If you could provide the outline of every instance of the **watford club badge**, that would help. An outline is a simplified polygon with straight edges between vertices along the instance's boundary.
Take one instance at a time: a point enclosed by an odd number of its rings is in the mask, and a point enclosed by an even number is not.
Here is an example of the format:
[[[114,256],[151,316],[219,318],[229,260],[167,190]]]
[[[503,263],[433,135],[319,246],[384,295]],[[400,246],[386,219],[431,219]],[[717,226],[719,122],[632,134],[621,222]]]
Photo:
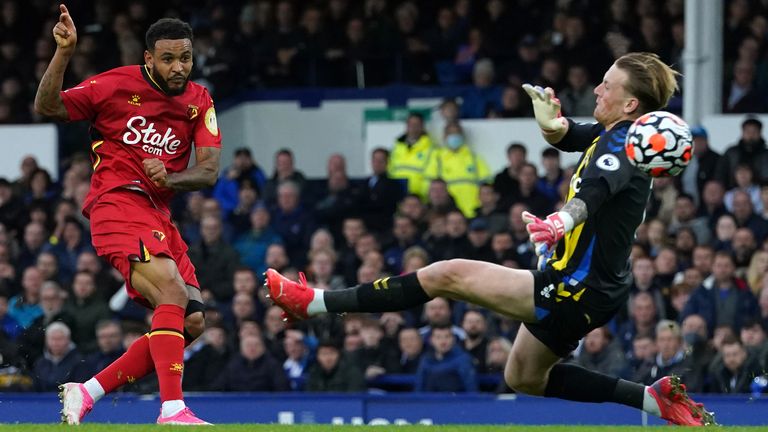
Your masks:
[[[199,107],[194,105],[189,104],[188,107],[187,113],[189,120],[193,120],[194,119],[198,116],[199,112]]]
[[[159,241],[163,241],[165,238],[166,237],[164,233],[158,230],[153,230],[153,236]]]

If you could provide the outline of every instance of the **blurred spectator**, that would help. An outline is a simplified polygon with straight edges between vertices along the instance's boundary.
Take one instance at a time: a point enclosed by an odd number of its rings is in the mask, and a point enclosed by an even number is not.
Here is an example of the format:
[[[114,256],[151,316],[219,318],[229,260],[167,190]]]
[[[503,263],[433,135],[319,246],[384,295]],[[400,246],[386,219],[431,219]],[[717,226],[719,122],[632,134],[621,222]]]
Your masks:
[[[309,353],[304,340],[304,335],[299,331],[292,330],[287,332],[285,338],[283,339],[286,358],[282,365],[284,371],[290,385],[291,390],[301,390],[303,386],[303,380],[305,372],[308,367],[309,357]]]
[[[219,201],[224,212],[228,213],[234,210],[238,206],[239,198],[239,191],[242,184],[247,181],[254,185],[258,191],[264,190],[266,179],[264,173],[252,158],[250,149],[244,147],[235,150],[233,162],[219,179],[213,191],[213,197]]]
[[[415,374],[421,360],[423,348],[423,340],[416,328],[403,328],[398,335],[398,344],[400,352],[400,357],[399,361],[400,367],[400,372],[406,374]]]
[[[528,206],[533,214],[543,216],[549,214],[553,210],[556,200],[551,199],[545,192],[540,189],[537,183],[538,179],[538,175],[536,166],[530,163],[526,163],[521,166],[518,177],[519,185],[519,194],[518,201],[523,203]]]
[[[638,374],[641,368],[645,367],[644,365],[654,362],[657,353],[657,349],[654,336],[648,335],[642,335],[638,334],[632,342],[632,349],[631,353],[628,357],[628,363],[626,371],[621,375],[631,379]]]
[[[429,343],[431,334],[433,328],[438,327],[449,326],[458,340],[463,343],[466,338],[466,332],[460,327],[451,324],[451,308],[447,299],[440,297],[436,297],[425,304],[424,309],[427,325],[420,328],[419,332],[425,342]]]
[[[625,356],[619,344],[613,343],[613,336],[607,327],[599,327],[588,333],[585,337],[581,351],[575,359],[575,363],[585,368],[613,376],[617,376],[625,369]]]
[[[89,353],[94,351],[98,348],[97,341],[97,336],[94,330],[99,321],[111,319],[111,313],[105,300],[97,293],[94,276],[87,272],[79,272],[75,274],[72,289],[73,295],[68,298],[62,310],[74,318],[73,339],[77,344],[81,353]],[[41,303],[45,304],[44,295],[46,291],[41,291]]]
[[[685,351],[690,363],[690,369],[686,377],[686,385],[693,391],[702,391],[709,380],[707,375],[709,366],[717,353],[708,339],[708,332],[706,323],[702,317],[698,315],[689,315],[682,323],[681,329]]]
[[[430,342],[432,349],[422,359],[416,374],[416,380],[413,391],[420,392],[472,392],[477,391],[478,387],[475,370],[472,363],[471,357],[458,346],[450,325],[433,326],[430,335]]]
[[[488,229],[491,233],[495,233],[504,230],[507,224],[505,212],[499,206],[500,196],[494,189],[491,183],[480,184],[478,195],[480,204],[475,210],[474,217],[478,218],[482,218],[488,223]]]
[[[28,328],[35,319],[43,315],[43,311],[39,303],[40,299],[40,293],[43,282],[42,275],[36,267],[31,267],[24,269],[21,283],[23,292],[10,298],[8,305],[8,315],[21,325],[24,329]]]
[[[392,230],[392,235],[393,239],[391,244],[384,252],[385,263],[388,269],[394,274],[400,274],[402,271],[403,255],[406,250],[419,244],[418,234],[416,226],[413,220],[406,216],[402,215],[394,215],[392,219],[394,222]]]
[[[364,377],[361,371],[354,365],[349,363],[343,358],[337,346],[334,342],[328,340],[320,342],[317,351],[317,363],[311,367],[307,383],[306,390],[312,392],[357,392],[365,390],[366,386]]]
[[[21,228],[21,223],[23,219],[22,215],[24,211],[24,205],[14,192],[10,183],[4,178],[0,178],[0,223],[11,230],[16,230],[17,228]]]
[[[747,228],[753,233],[754,237],[758,242],[762,242],[768,235],[768,222],[755,212],[750,198],[744,191],[735,191],[733,201],[733,209],[732,213],[738,228]]]
[[[725,190],[722,183],[716,180],[710,180],[705,183],[702,194],[701,203],[699,207],[698,214],[700,216],[706,217],[709,225],[710,229],[714,228],[717,221],[721,216],[727,213],[727,211],[724,205],[724,198]]]
[[[208,326],[202,336],[201,340],[202,346],[189,356],[185,363],[185,371],[184,388],[188,391],[202,391],[211,389],[211,385],[227,366],[231,355],[231,351],[227,343],[226,330],[220,326]]]
[[[560,153],[556,148],[549,147],[542,151],[541,163],[544,169],[544,175],[539,178],[536,185],[537,189],[541,191],[551,202],[555,203],[564,199],[566,197],[561,197],[559,192],[564,179],[563,171],[560,165]]]
[[[737,270],[737,278],[745,279],[746,270],[752,255],[755,251],[757,246],[753,232],[747,228],[740,228],[736,230],[732,239],[732,252]]]
[[[37,256],[42,252],[45,245],[46,233],[45,227],[40,222],[31,222],[24,227],[23,243],[17,259],[17,261],[19,270],[22,271],[28,267],[33,266],[37,260]]]
[[[465,119],[474,119],[485,118],[488,111],[491,110],[499,111],[501,99],[501,88],[494,84],[495,80],[495,70],[493,62],[489,59],[481,59],[475,63],[472,75],[473,85],[463,94],[463,102],[461,108],[461,117]]]
[[[471,246],[465,253],[466,258],[476,260],[491,262],[495,262],[495,256],[490,243],[491,238],[487,221],[483,218],[475,218],[469,223],[467,231],[467,237]]]
[[[77,351],[74,344],[71,340],[71,334],[67,325],[61,322],[53,322],[45,328],[45,347],[44,354],[35,361],[33,368],[35,383],[35,389],[40,392],[56,392],[59,385],[72,380],[72,375],[82,358],[81,354]]]
[[[288,382],[280,364],[266,351],[264,343],[261,337],[248,335],[242,338],[239,345],[239,352],[234,354],[231,359],[210,385],[210,389],[221,391],[287,391],[289,387]]]
[[[435,260],[445,260],[466,257],[472,247],[467,235],[467,222],[462,212],[457,209],[449,211],[446,215],[446,237],[444,241],[440,243],[440,247],[430,250],[430,256]]]
[[[444,147],[438,149],[435,155],[431,160],[426,169],[424,175],[427,180],[441,179],[445,181],[448,187],[448,192],[454,199],[458,208],[463,212],[466,217],[471,217],[475,208],[479,205],[478,192],[480,184],[490,181],[490,171],[484,159],[470,148],[463,127],[457,122],[447,123],[444,132]]]
[[[594,91],[595,87],[590,83],[588,70],[584,65],[576,63],[568,68],[567,82],[568,86],[558,94],[565,115],[577,117],[588,117],[592,116],[596,105]]]
[[[63,281],[67,282],[72,280],[77,267],[77,259],[80,254],[86,251],[92,251],[93,249],[86,237],[83,227],[78,220],[73,217],[69,217],[65,221],[61,239],[52,239],[52,243],[44,248],[57,256],[59,267],[59,272]]]
[[[270,245],[278,243],[282,243],[282,239],[275,229],[270,224],[270,213],[264,205],[256,205],[250,213],[250,222],[251,226],[250,230],[238,236],[234,244],[235,249],[239,255],[241,263],[247,266],[259,275],[267,269],[265,263],[267,250]]]
[[[762,202],[760,194],[760,188],[753,180],[753,174],[751,166],[745,163],[737,165],[734,175],[735,183],[734,188],[726,192],[724,199],[724,203],[728,212],[733,212],[733,202],[734,196],[737,192],[741,191],[747,194],[750,198],[754,211],[759,214],[762,214],[763,210]]]
[[[281,183],[277,189],[277,206],[273,209],[271,217],[272,225],[282,239],[291,264],[302,268],[307,263],[306,252],[311,234],[314,230],[315,224],[313,214],[302,206],[300,202],[300,190],[297,184],[289,181]]]
[[[343,219],[347,216],[359,210],[360,195],[360,191],[357,186],[351,184],[346,172],[345,161],[341,155],[335,154],[329,159],[329,163],[326,190],[325,195],[317,197],[318,200],[314,207],[312,214],[319,225],[326,226],[336,238],[340,238]],[[332,169],[332,164],[334,160],[340,161],[334,163],[341,164],[341,169]]]
[[[449,212],[457,209],[456,202],[453,196],[449,193],[447,184],[443,179],[437,178],[428,182],[429,186],[427,196],[427,207],[429,212],[437,214],[445,215]]]
[[[485,373],[503,373],[504,370],[508,361],[509,355],[512,349],[512,343],[507,339],[503,337],[494,337],[489,342],[487,348],[488,348],[486,358],[486,368]]]
[[[727,149],[723,156],[722,162],[719,166],[718,175],[718,179],[725,185],[726,189],[730,189],[735,186],[735,171],[739,164],[745,163],[751,166],[754,174],[754,178],[758,183],[768,179],[768,149],[762,136],[762,122],[756,118],[750,117],[742,122],[741,127],[741,135],[738,142]]]
[[[383,148],[375,148],[371,154],[371,165],[372,175],[368,177],[361,194],[362,201],[361,205],[367,227],[375,232],[382,233],[388,231],[392,225],[392,215],[397,208],[397,204],[404,195],[405,189],[399,182],[389,177],[388,171],[390,152]]]
[[[346,288],[343,277],[334,274],[334,270],[337,258],[335,253],[332,249],[324,248],[322,249],[316,249],[310,252],[309,257],[310,261],[308,269],[308,280],[313,288],[333,290]]]
[[[277,306],[270,306],[265,313],[264,322],[263,337],[268,350],[276,359],[281,360],[285,359],[284,345],[283,341],[285,337],[286,329],[286,323],[283,319],[282,315],[283,311]]]
[[[95,331],[98,350],[84,357],[83,362],[76,368],[77,374],[72,378],[76,382],[84,382],[94,376],[120,357],[125,351],[122,344],[123,336],[122,329],[119,323],[115,321],[103,320],[97,323],[95,327]],[[188,368],[187,370],[188,376],[188,380],[190,376]]]
[[[222,220],[214,216],[206,216],[201,219],[201,241],[194,244],[190,247],[188,254],[191,261],[195,265],[196,273],[204,297],[212,297],[219,302],[223,302],[232,298],[233,288],[231,283],[235,270],[239,264],[239,255],[235,249],[222,239]]]
[[[40,271],[43,280],[48,281],[56,281],[62,279],[59,274],[58,261],[57,256],[50,252],[43,252],[38,255],[35,267]]]
[[[759,361],[762,361],[762,356],[768,346],[766,335],[766,331],[759,319],[750,319],[744,323],[741,329],[740,338],[744,346],[750,353],[755,355]]]
[[[669,235],[674,236],[678,233],[681,228],[690,228],[696,234],[696,240],[698,244],[710,244],[711,231],[705,218],[701,217],[696,217],[696,208],[693,196],[686,193],[681,193],[676,197],[673,217],[667,231]]]
[[[716,360],[712,366],[712,381],[710,387],[710,391],[716,393],[750,393],[750,385],[754,377],[764,372],[755,356],[749,355],[742,342],[735,338],[728,338],[723,341],[721,351],[722,357]]]
[[[712,276],[705,281],[703,285],[694,291],[683,313],[683,319],[692,314],[701,315],[705,320],[710,333],[714,332],[715,327],[721,325],[727,325],[738,331],[744,322],[750,318],[756,317],[758,313],[758,308],[756,300],[744,281],[734,276],[735,267],[732,256],[725,252],[717,252],[715,256],[712,271]]]
[[[7,340],[13,341],[23,331],[23,327],[12,317],[8,313],[9,298],[7,293],[0,289],[0,332]]]
[[[414,112],[409,114],[406,123],[406,132],[396,139],[389,161],[389,174],[394,179],[406,179],[409,193],[415,194],[421,198],[426,198],[428,188],[428,184],[425,180],[425,172],[435,154],[436,147],[429,135],[425,131],[423,115]]]
[[[396,349],[388,339],[384,339],[383,330],[378,322],[373,320],[364,320],[360,329],[360,335],[362,339],[362,345],[354,354],[354,362],[364,374],[365,378],[368,380],[374,379],[379,376],[386,373],[394,373],[398,371],[399,367]]]
[[[701,126],[693,126],[691,130],[694,145],[693,156],[689,162],[688,166],[682,175],[682,187],[685,192],[691,195],[696,203],[702,203],[702,194],[704,187],[707,182],[716,178],[715,176],[722,157],[718,152],[710,149],[707,130]]]
[[[489,108],[487,115],[488,118],[526,118],[532,116],[532,109],[528,103],[527,98],[523,97],[522,90],[517,86],[505,86],[502,92],[500,105],[497,110],[493,110],[493,107]]]
[[[657,309],[652,295],[648,292],[641,291],[632,297],[630,311],[630,320],[626,321],[617,331],[617,335],[620,339],[625,353],[630,354],[633,349],[633,341],[639,336],[654,336],[657,320]]]
[[[74,329],[76,324],[75,317],[63,309],[64,301],[64,293],[57,283],[48,281],[43,283],[40,289],[40,306],[43,313],[33,320],[30,324],[19,337],[17,341],[18,345],[18,352],[27,365],[31,366],[34,362],[43,352],[45,341],[45,330],[51,322],[60,321],[67,325],[68,329]]]
[[[295,168],[294,161],[294,156],[291,150],[283,148],[277,151],[275,155],[274,172],[272,176],[266,183],[263,190],[263,199],[268,205],[272,205],[278,201],[278,187],[284,182],[289,182],[295,185],[298,194],[300,195],[306,182],[306,179],[303,173]]]
[[[487,368],[486,361],[486,357],[488,349],[488,343],[487,324],[485,316],[479,310],[467,310],[462,320],[462,328],[466,334],[466,338],[464,341],[464,348],[471,357],[472,363],[477,373],[483,373]]]
[[[674,374],[681,377],[682,382],[687,382],[687,375],[690,369],[690,361],[687,357],[683,348],[682,337],[680,327],[675,321],[663,320],[658,323],[656,330],[656,344],[658,353],[653,361],[644,364],[637,373],[634,380],[649,385],[661,377]]]
[[[746,272],[746,280],[748,285],[754,294],[758,296],[763,286],[763,282],[766,278],[766,274],[768,274],[768,252],[763,250],[757,250],[751,257],[749,267]]]
[[[745,113],[760,112],[764,110],[764,105],[763,98],[754,84],[756,71],[755,64],[747,60],[739,60],[733,66],[733,79],[725,87],[723,102],[723,113]]]

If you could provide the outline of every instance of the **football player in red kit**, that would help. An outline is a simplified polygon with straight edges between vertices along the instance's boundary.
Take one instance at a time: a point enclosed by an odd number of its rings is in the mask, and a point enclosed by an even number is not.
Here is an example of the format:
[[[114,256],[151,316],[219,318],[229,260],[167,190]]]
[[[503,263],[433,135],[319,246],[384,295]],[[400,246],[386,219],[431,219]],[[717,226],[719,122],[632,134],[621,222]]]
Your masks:
[[[212,99],[205,88],[189,80],[193,63],[191,26],[177,19],[162,19],[151,25],[146,34],[145,64],[119,67],[94,76],[67,90],[61,91],[64,73],[77,43],[76,27],[66,7],[61,5],[59,22],[52,28],[57,49],[39,85],[34,106],[38,113],[62,121],[89,120],[93,169],[90,191],[84,204],[83,213],[90,218],[93,244],[97,252],[122,273],[131,299],[154,310],[151,331],[131,345],[125,354],[85,383],[66,383],[61,386],[62,421],[78,425],[100,397],[155,370],[158,376],[162,406],[157,424],[208,424],[195,416],[184,404],[181,385],[184,347],[202,333],[204,327],[203,306],[194,267],[186,255],[187,247],[170,218],[169,201],[175,191],[200,189],[214,185],[218,175],[221,141]],[[194,144],[196,164],[188,166]]]

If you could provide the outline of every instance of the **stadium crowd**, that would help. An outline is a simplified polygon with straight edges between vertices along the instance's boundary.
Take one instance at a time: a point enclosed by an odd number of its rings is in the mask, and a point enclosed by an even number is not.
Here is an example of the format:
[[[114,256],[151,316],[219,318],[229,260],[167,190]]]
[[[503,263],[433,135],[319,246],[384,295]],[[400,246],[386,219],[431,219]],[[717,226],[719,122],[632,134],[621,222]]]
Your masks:
[[[681,70],[684,41],[683,0],[544,0],[422,0],[418,1],[382,0],[332,0],[303,2],[284,0],[218,1],[140,0],[113,2],[103,0],[92,2],[74,2],[69,6],[78,27],[79,43],[64,85],[70,87],[95,74],[116,66],[143,63],[143,35],[148,25],[160,16],[175,16],[189,21],[195,30],[193,79],[207,86],[217,101],[254,89],[282,87],[373,87],[396,84],[455,86],[455,96],[463,97],[462,118],[529,116],[530,110],[521,96],[520,83],[527,82],[553,87],[559,93],[566,115],[591,115],[594,100],[592,90],[612,61],[629,51],[651,51]],[[36,87],[55,48],[50,31],[59,10],[56,2],[3,0],[0,17],[0,123],[22,123],[43,121],[31,109]],[[736,113],[764,112],[768,85],[768,24],[765,2],[728,0],[724,11],[723,110]]]
[[[344,157],[337,153],[328,159],[326,180],[306,179],[288,148],[275,153],[274,173],[264,173],[246,148],[238,149],[212,190],[178,196],[173,215],[186,241],[202,287],[208,328],[202,338],[186,350],[186,390],[261,391],[289,390],[350,391],[372,388],[425,391],[505,391],[500,376],[519,324],[474,306],[437,298],[417,310],[376,315],[326,315],[295,324],[285,323],[260,289],[262,271],[271,266],[297,280],[303,270],[311,286],[332,290],[416,270],[433,261],[456,258],[480,259],[514,267],[531,268],[536,259],[520,214],[526,209],[544,215],[561,205],[573,167],[561,167],[558,153],[547,149],[541,156],[545,172],[539,173],[523,143],[512,143],[507,150],[508,166],[471,187],[449,175],[440,176],[431,171],[432,162],[406,182],[389,177],[410,162],[406,147],[435,146],[419,114],[412,114],[392,150],[376,149],[371,156],[372,177],[348,179]],[[662,375],[677,373],[693,391],[736,393],[751,391],[754,376],[762,375],[768,359],[768,162],[768,152],[759,120],[745,118],[738,141],[722,155],[709,149],[706,129],[693,128],[696,152],[691,166],[678,178],[658,178],[632,253],[634,281],[629,302],[612,323],[589,334],[570,361],[649,384]],[[0,181],[0,389],[50,391],[60,382],[85,379],[119,356],[128,344],[147,331],[150,312],[128,300],[118,274],[96,256],[89,244],[88,224],[78,212],[89,186],[90,162],[83,154],[72,158],[58,184],[30,156],[22,161],[18,179]],[[462,150],[445,148],[431,153],[445,165],[464,154]],[[153,391],[152,378],[129,385],[131,391]],[[451,122],[445,130],[461,132],[460,124]],[[471,155],[463,163],[483,163]]]
[[[556,150],[530,156],[523,143],[512,143],[507,150],[508,167],[492,174],[464,141],[459,118],[531,116],[518,84],[528,81],[555,87],[568,115],[591,115],[594,102],[592,85],[613,59],[630,50],[651,50],[671,64],[679,64],[683,41],[682,1],[556,1],[442,1],[332,0],[314,3],[282,1],[227,2],[134,0],[120,5],[107,1],[70,5],[81,38],[66,81],[71,85],[112,66],[142,63],[142,33],[157,16],[181,16],[195,27],[195,80],[209,86],[218,100],[249,89],[297,86],[358,86],[361,69],[367,86],[393,83],[463,85],[467,91],[439,106],[441,124],[429,128],[420,116],[412,114],[391,152],[380,148],[371,154],[371,178],[348,179],[343,155],[330,156],[325,180],[306,179],[300,169],[303,156],[284,149],[275,154],[274,173],[264,173],[246,148],[238,149],[213,190],[178,195],[173,212],[197,269],[206,306],[207,331],[186,353],[185,390],[256,391],[356,391],[370,388],[425,391],[506,391],[500,376],[519,324],[473,306],[437,298],[418,310],[377,315],[330,315],[288,325],[260,290],[261,274],[269,265],[297,280],[303,270],[311,286],[336,289],[418,269],[438,259],[469,258],[529,269],[536,260],[520,215],[525,209],[542,216],[559,207],[572,169],[561,165]],[[662,375],[678,373],[693,392],[749,393],[754,378],[768,368],[768,153],[760,122],[748,117],[733,137],[737,142],[721,156],[707,147],[707,131],[695,127],[696,154],[689,169],[679,178],[656,180],[645,223],[640,227],[632,256],[635,281],[626,309],[608,326],[592,331],[570,361],[649,384]],[[0,391],[53,391],[60,382],[85,380],[121,355],[129,344],[148,330],[149,312],[127,300],[119,274],[95,255],[90,245],[88,221],[79,213],[90,183],[91,163],[86,154],[68,154],[60,181],[54,182],[32,157],[23,160],[18,178],[0,180]],[[57,12],[52,3],[5,0],[0,9],[0,123],[43,121],[30,112],[34,89],[55,47],[48,31]],[[764,110],[766,10],[746,0],[731,0],[726,8],[724,111],[755,112]],[[444,130],[443,147],[409,184],[390,178],[406,176],[410,148],[435,148],[437,140],[424,130]],[[450,167],[474,163],[473,185],[452,176]],[[155,392],[156,380],[151,376],[126,386],[128,391]],[[529,162],[541,156],[542,173]]]

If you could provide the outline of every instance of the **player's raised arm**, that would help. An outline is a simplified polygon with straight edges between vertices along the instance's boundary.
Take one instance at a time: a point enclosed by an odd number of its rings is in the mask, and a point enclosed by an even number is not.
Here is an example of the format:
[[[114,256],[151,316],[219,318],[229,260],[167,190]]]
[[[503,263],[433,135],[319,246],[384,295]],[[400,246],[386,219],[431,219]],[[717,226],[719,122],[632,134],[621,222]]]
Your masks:
[[[60,95],[65,71],[70,59],[74,53],[77,40],[77,32],[73,21],[65,5],[61,4],[59,20],[53,28],[53,36],[57,44],[57,48],[51,61],[41,80],[35,97],[34,106],[35,111],[39,114],[59,120],[69,120],[69,115]]]

